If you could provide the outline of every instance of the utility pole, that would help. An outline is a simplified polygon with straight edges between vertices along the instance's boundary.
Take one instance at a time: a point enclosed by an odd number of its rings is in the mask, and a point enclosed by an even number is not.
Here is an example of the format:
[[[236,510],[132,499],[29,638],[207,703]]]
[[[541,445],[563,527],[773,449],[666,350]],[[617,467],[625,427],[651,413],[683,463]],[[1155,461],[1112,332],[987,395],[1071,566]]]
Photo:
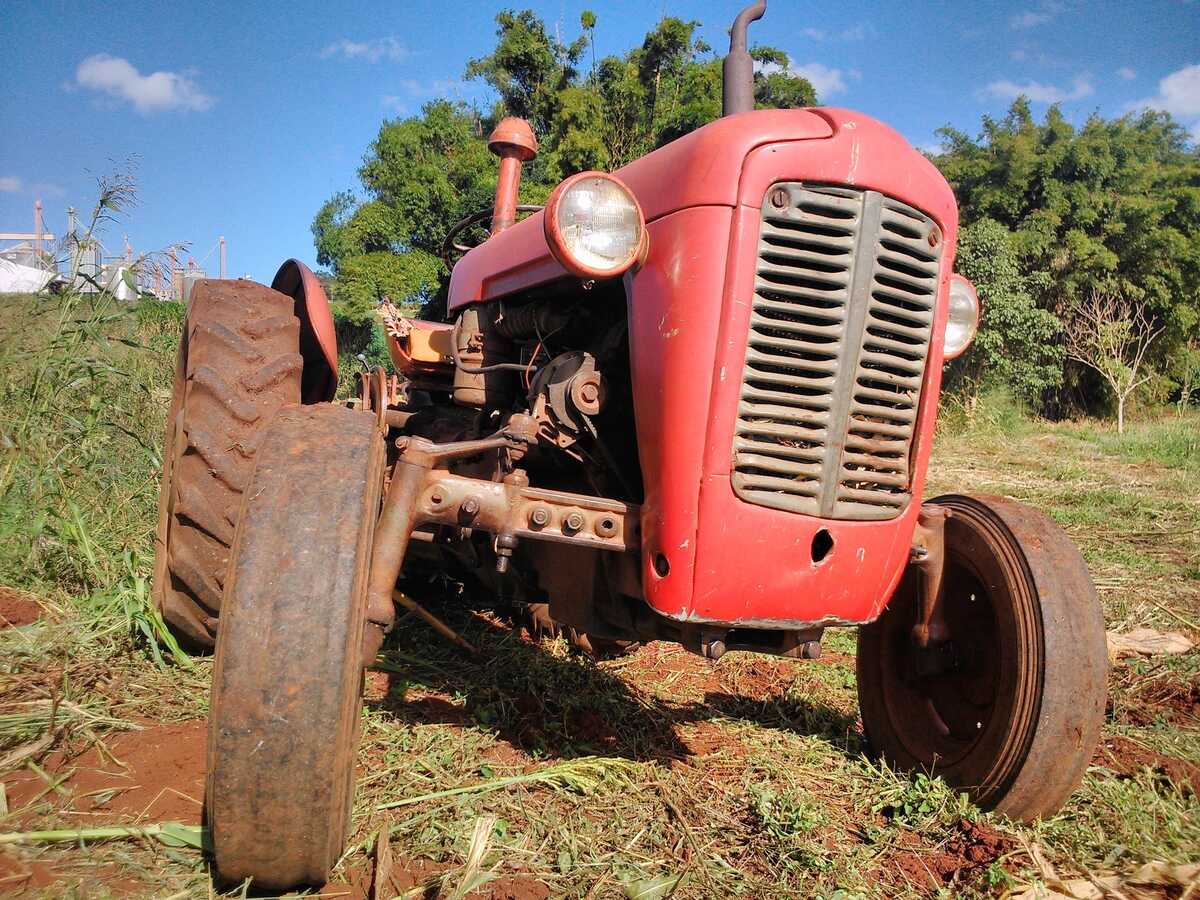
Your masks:
[[[226,243],[225,238],[223,235],[219,237],[220,253],[219,275],[220,279],[226,279]]]
[[[40,259],[43,243],[43,233],[42,204],[39,198],[34,203],[34,219],[35,249]]]

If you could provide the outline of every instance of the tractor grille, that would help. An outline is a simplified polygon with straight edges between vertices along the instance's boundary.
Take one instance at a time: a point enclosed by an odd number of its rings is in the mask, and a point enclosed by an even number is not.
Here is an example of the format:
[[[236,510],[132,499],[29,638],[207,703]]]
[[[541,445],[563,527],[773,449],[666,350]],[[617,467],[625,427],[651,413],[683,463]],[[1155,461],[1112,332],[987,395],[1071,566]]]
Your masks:
[[[940,260],[940,233],[930,216],[880,193],[845,187],[792,183],[775,185],[764,199],[755,287],[734,444],[733,488],[743,501],[831,519],[878,520],[896,517],[910,501],[910,454],[937,295]]]

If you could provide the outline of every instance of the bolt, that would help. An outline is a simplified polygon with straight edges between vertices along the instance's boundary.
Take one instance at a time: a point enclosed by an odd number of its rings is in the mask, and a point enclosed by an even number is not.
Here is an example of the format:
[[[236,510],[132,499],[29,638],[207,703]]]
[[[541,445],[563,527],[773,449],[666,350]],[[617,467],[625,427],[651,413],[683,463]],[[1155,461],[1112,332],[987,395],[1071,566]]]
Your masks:
[[[606,517],[599,518],[595,525],[595,531],[598,536],[602,538],[611,538],[615,536],[616,532],[616,523],[613,519]]]
[[[932,228],[927,237],[927,241],[930,247],[936,247],[940,241],[940,237],[937,228]]]
[[[577,511],[572,511],[564,520],[562,524],[562,530],[564,534],[573,535],[581,531],[586,523],[582,514]]]
[[[770,197],[770,201],[773,206],[778,209],[783,209],[787,207],[790,199],[788,191],[783,188],[778,188],[771,193]]]
[[[550,511],[545,506],[537,506],[530,511],[529,518],[530,525],[537,530],[545,527],[550,523],[551,519]]]
[[[430,502],[435,506],[443,504],[444,497],[440,490],[435,490],[430,496]]]
[[[593,382],[588,382],[583,384],[580,390],[580,395],[583,401],[590,404],[596,402],[599,396],[599,386]]]
[[[807,641],[802,644],[800,648],[800,658],[805,659],[819,659],[821,655],[821,645],[820,641]]]
[[[480,507],[479,500],[475,497],[469,497],[464,500],[460,506],[460,511],[463,517],[467,519],[473,519],[479,513]]]
[[[707,656],[714,661],[718,660],[723,656],[726,651],[726,646],[723,640],[715,639],[708,643],[707,648]]]

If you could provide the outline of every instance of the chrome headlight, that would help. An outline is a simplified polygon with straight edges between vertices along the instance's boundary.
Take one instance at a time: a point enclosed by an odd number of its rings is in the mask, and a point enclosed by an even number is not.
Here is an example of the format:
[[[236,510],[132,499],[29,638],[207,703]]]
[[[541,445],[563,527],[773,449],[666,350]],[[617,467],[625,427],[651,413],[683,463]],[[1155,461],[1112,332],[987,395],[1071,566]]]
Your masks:
[[[950,280],[949,295],[949,307],[944,339],[944,359],[950,360],[960,356],[971,344],[976,334],[980,316],[981,305],[975,288],[969,280],[957,273],[953,273]]]
[[[617,178],[600,172],[583,172],[568,178],[557,187],[547,202],[544,223],[547,241],[553,254],[568,271],[582,278],[611,278],[622,274],[642,257],[646,240],[644,215],[633,193]]]

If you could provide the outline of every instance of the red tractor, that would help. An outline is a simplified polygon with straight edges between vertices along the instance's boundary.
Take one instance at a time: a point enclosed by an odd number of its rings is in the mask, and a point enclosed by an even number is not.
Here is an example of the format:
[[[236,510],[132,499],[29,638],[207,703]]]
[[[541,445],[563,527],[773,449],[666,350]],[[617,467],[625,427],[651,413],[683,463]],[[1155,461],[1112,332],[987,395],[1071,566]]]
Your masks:
[[[746,28],[766,7],[761,1],[737,16],[725,65],[724,117],[610,174],[584,171],[559,184],[544,207],[516,223],[520,166],[537,152],[528,124],[505,118],[489,144],[501,160],[490,237],[454,265],[445,322],[421,321],[384,310],[395,376],[371,372],[352,404],[334,404],[338,349],[321,284],[296,260],[283,265],[270,288],[244,281],[201,281],[192,294],[168,422],[155,591],[168,622],[196,643],[216,646],[208,756],[207,814],[219,873],[275,889],[324,881],[342,852],[351,805],[362,673],[417,584],[456,582],[468,602],[520,610],[594,655],[653,640],[674,641],[713,660],[734,649],[806,659],[818,656],[825,627],[858,626],[857,683],[869,745],[893,766],[935,772],[985,806],[1025,820],[1056,811],[1078,784],[1099,735],[1105,703],[1106,660],[1102,614],[1081,554],[1046,515],[1005,498],[950,495],[922,501],[944,363],[969,346],[981,311],[972,285],[953,271],[958,213],[953,192],[935,167],[890,128],[847,109],[754,110]]]

